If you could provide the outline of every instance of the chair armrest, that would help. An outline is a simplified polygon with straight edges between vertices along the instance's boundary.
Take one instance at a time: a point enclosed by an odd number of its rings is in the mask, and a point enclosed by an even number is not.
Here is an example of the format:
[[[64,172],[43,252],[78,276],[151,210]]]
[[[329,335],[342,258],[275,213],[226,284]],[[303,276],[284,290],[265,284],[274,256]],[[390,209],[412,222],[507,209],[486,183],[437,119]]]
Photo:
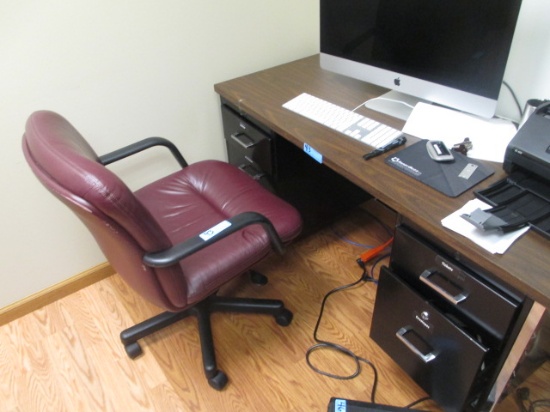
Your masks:
[[[145,254],[143,260],[146,265],[153,267],[165,267],[170,266],[178,262],[182,259],[210,245],[247,226],[255,224],[261,224],[267,233],[273,248],[279,253],[283,253],[283,244],[278,234],[269,220],[261,214],[254,212],[245,212],[223,221],[212,228],[196,236],[178,244],[166,250],[158,252]]]
[[[156,146],[164,146],[169,149],[182,168],[186,167],[188,164],[180,152],[174,144],[165,138],[157,137],[150,137],[134,143],[99,157],[99,161],[104,165],[106,165],[125,158],[149,148]]]

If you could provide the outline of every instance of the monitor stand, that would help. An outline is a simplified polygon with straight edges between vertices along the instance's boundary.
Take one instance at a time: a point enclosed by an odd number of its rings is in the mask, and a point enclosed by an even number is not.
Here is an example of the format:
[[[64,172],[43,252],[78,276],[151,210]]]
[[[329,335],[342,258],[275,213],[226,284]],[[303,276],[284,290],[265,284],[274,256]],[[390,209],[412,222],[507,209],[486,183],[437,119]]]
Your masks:
[[[406,121],[417,103],[421,102],[428,103],[432,103],[425,100],[392,90],[376,98],[367,101],[364,105],[366,108],[386,114],[393,117],[401,119]]]

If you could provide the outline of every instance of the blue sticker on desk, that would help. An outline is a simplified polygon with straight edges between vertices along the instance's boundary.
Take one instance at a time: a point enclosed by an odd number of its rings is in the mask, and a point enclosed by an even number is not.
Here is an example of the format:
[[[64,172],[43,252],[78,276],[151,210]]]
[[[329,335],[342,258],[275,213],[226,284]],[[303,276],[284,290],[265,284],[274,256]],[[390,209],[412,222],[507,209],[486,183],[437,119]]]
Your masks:
[[[306,153],[318,162],[322,164],[323,162],[323,158],[322,154],[321,154],[306,143],[304,143],[304,147],[303,149],[305,153]]]

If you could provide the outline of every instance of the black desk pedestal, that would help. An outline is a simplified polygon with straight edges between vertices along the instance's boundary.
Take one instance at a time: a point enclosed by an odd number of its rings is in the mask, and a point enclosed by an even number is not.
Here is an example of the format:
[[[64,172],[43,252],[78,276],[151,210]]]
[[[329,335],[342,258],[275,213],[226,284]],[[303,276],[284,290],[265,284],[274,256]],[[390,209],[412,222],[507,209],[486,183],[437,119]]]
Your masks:
[[[335,217],[355,207],[372,197],[366,192],[324,165],[319,163],[300,149],[254,119],[238,113],[236,108],[222,99],[222,114],[225,138],[229,162],[239,167],[276,194],[296,207],[300,212],[304,221],[304,229],[302,235],[307,235],[319,228],[333,221]]]

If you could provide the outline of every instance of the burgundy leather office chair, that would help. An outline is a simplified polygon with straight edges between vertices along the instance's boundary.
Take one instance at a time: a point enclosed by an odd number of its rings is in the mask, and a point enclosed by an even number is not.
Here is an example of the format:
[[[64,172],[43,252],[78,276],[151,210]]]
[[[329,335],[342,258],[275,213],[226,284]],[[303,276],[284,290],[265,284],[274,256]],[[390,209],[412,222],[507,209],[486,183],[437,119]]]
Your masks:
[[[121,339],[129,356],[134,358],[142,353],[138,340],[189,315],[197,315],[202,349],[204,371],[211,386],[220,391],[228,381],[226,375],[217,368],[209,315],[215,311],[231,311],[274,315],[278,324],[285,326],[291,322],[292,314],[280,300],[272,300],[220,297],[215,294],[226,282],[248,271],[274,249],[281,253],[283,245],[298,236],[303,222],[294,208],[268,191],[238,168],[224,162],[209,160],[188,165],[176,147],[166,139],[150,138],[103,156],[98,156],[76,129],[64,118],[52,112],[40,111],[29,116],[23,138],[23,150],[28,163],[43,185],[71,209],[89,229],[114,269],[141,296],[167,311],[122,332]],[[133,192],[105,165],[157,145],[168,147],[183,169]],[[257,273],[254,280],[262,282],[267,279]]]

